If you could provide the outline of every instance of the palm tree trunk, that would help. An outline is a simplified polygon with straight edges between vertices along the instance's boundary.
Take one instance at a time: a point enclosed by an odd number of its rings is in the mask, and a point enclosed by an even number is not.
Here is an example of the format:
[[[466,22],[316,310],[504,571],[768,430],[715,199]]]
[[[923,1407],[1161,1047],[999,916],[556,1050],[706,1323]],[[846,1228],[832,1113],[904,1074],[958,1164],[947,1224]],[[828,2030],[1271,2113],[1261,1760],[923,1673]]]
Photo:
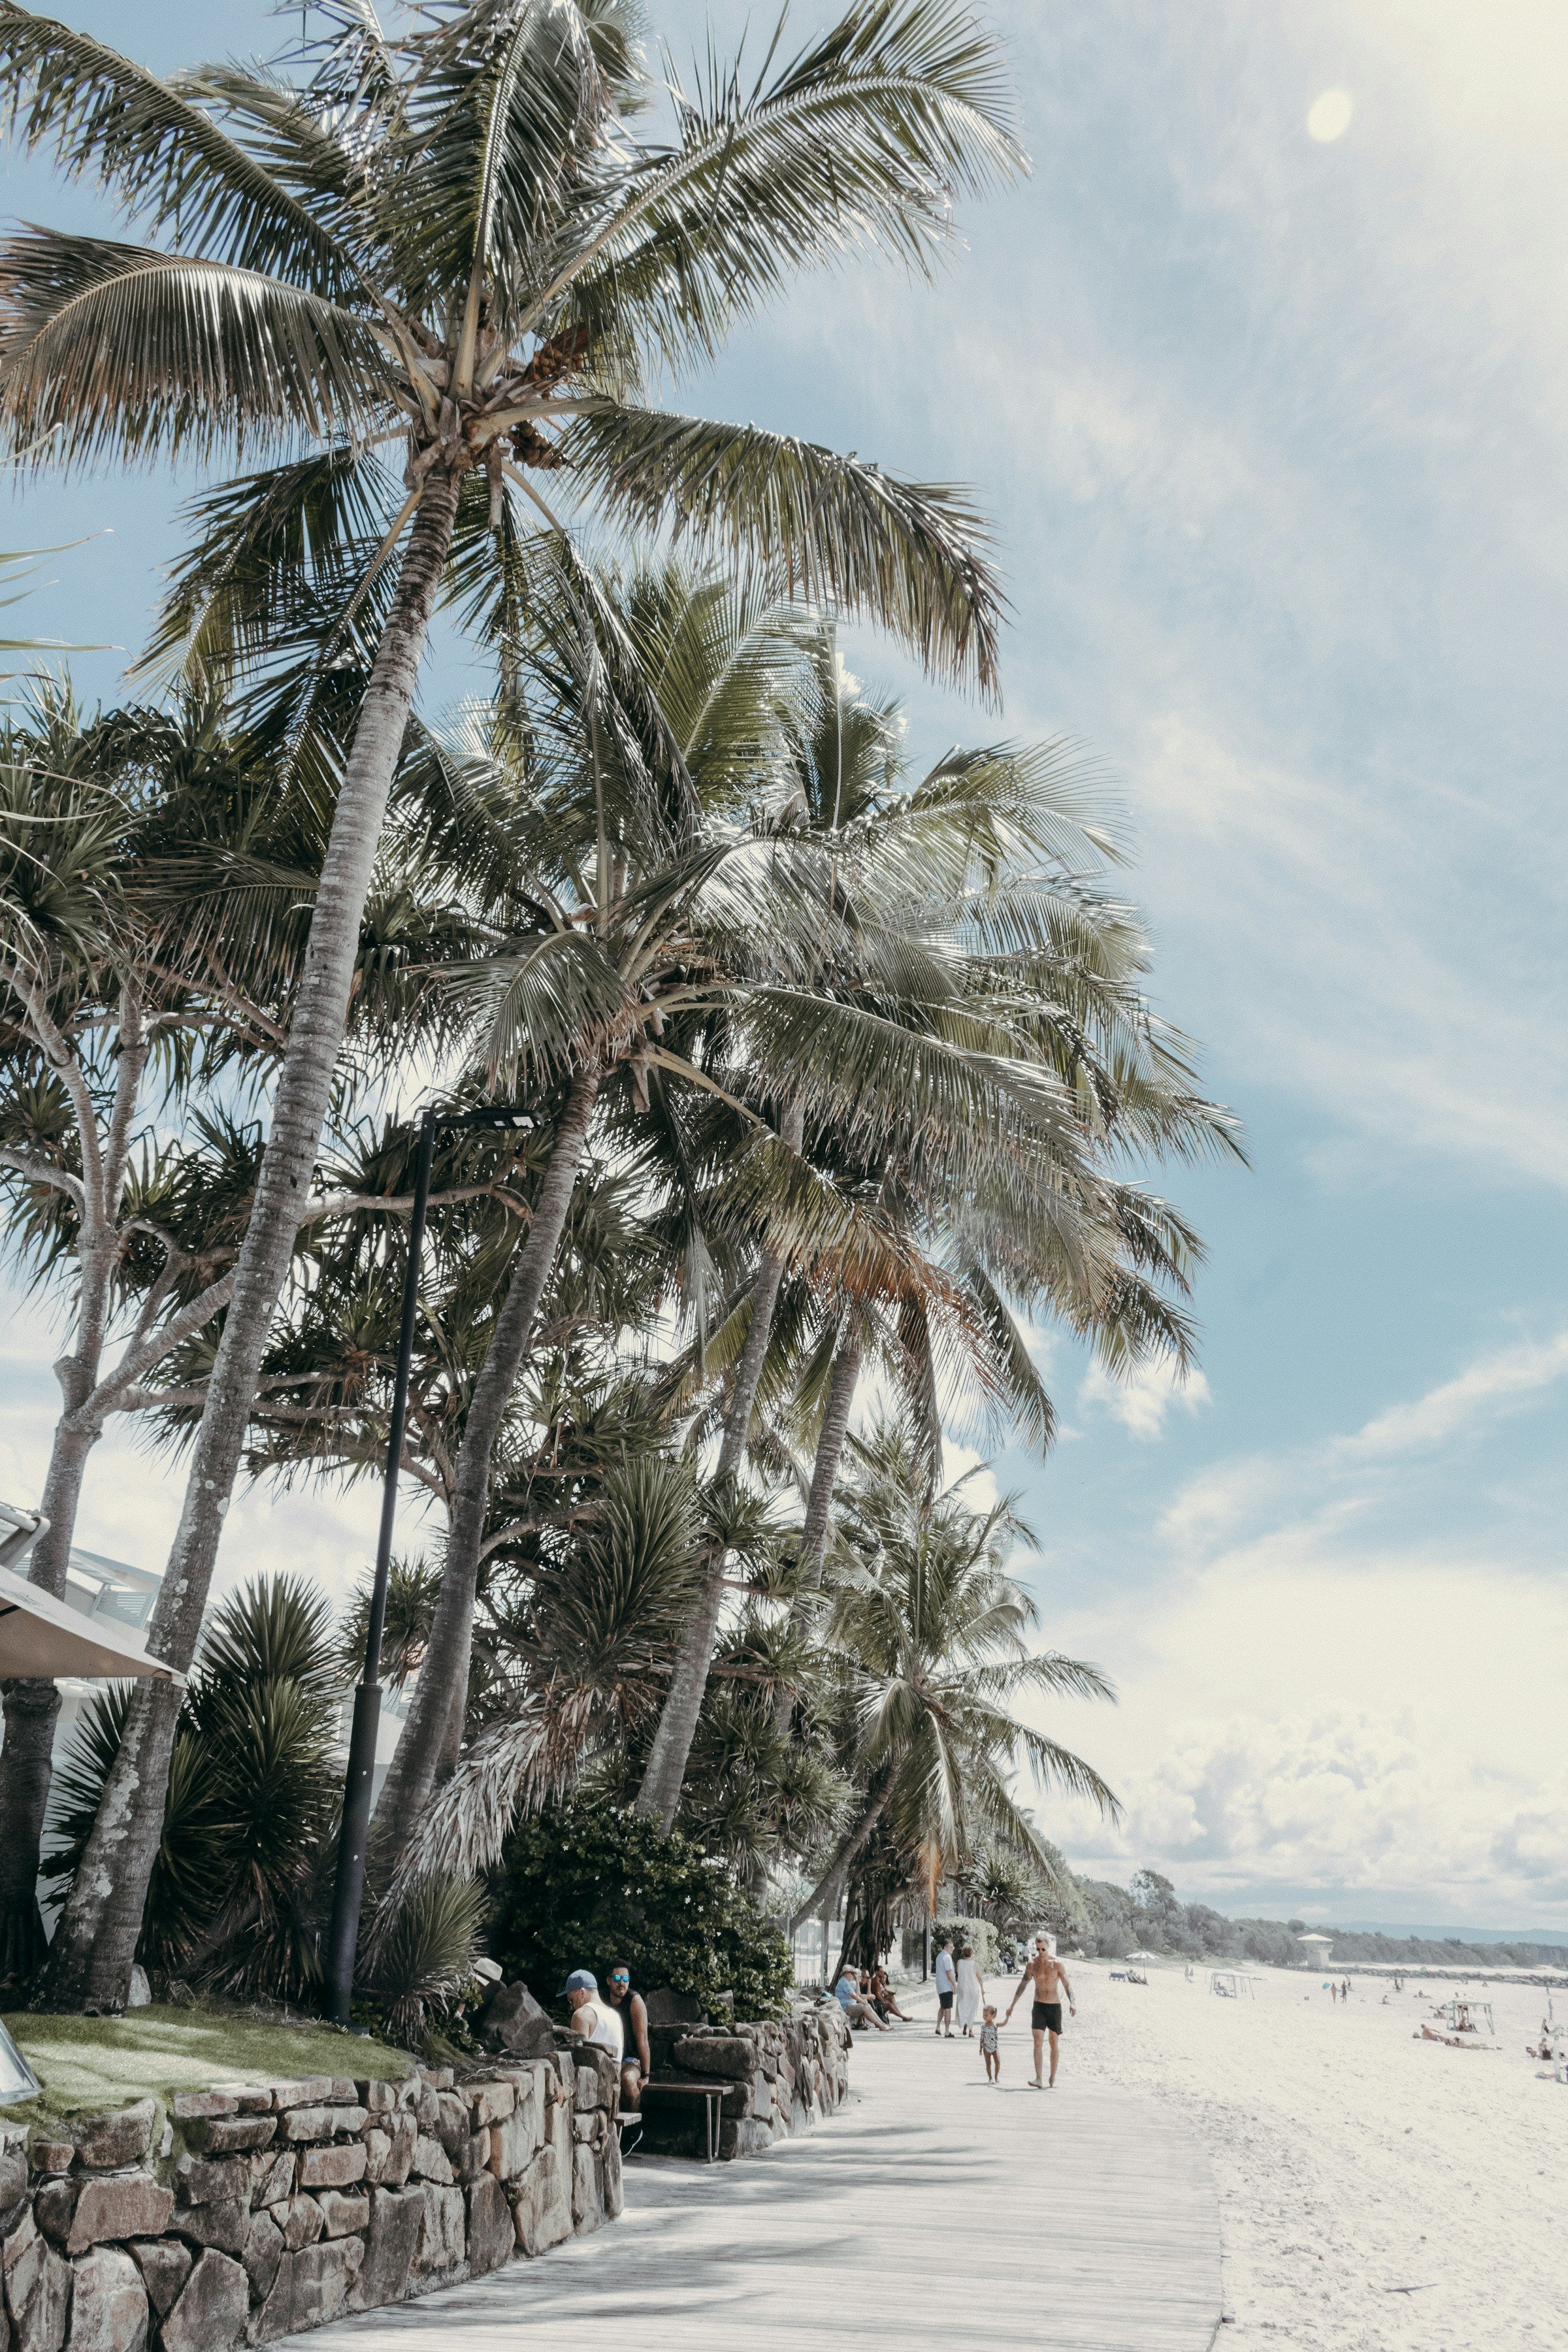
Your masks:
[[[0,1821],[5,1827],[0,1844],[0,1978],[31,1979],[45,1958],[47,1944],[36,1893],[41,1840],[51,1780],[51,1755],[60,1693],[55,1681],[11,1677],[0,1685],[4,1698],[4,1746],[0,1749]],[[68,1381],[67,1410],[57,1425],[39,1511],[48,1523],[33,1546],[27,1563],[30,1580],[54,1598],[62,1597],[87,1460],[98,1433],[72,1427],[70,1388],[81,1382]]]
[[[534,1203],[531,1222],[469,1406],[456,1467],[446,1560],[432,1627],[409,1713],[377,1805],[378,1858],[395,1865],[434,1789],[455,1766],[466,1706],[480,1550],[489,1515],[492,1452],[521,1368],[544,1289],[554,1265],[601,1083],[599,1073],[584,1069],[574,1077],[555,1131],[550,1160]]]
[[[108,1326],[110,1289],[120,1260],[118,1217],[140,1086],[149,1050],[138,999],[122,988],[113,1105],[106,1139],[98,1138],[75,1050],[48,1023],[40,1024],[39,1043],[62,1074],[76,1110],[80,1144],[82,1216],[78,1249],[79,1276],[73,1349],[54,1364],[62,1401],[39,1508],[45,1526],[29,1552],[28,1580],[53,1598],[63,1598],[86,1465],[103,1423],[79,1418],[98,1380]],[[52,1749],[59,1706],[58,1685],[48,1680],[13,1677],[3,1683],[4,1738],[0,1754],[0,1979],[32,1979],[46,1958],[47,1947],[37,1895],[41,1841],[52,1777]]]
[[[722,1601],[725,1549],[722,1543],[710,1543],[700,1569],[697,1588],[678,1645],[671,1681],[634,1809],[640,1814],[658,1816],[666,1834],[673,1826],[708,1678],[713,1641]],[[714,1484],[721,1489],[734,1479],[744,1453],[785,1263],[782,1250],[763,1249],[753,1287],[751,1321],[737,1369]],[[792,1104],[785,1111],[779,1129],[787,1147],[798,1153],[803,1137],[803,1107]]]
[[[805,1921],[829,1904],[834,1909],[851,1866],[864,1849],[887,1808],[897,1777],[896,1766],[889,1762],[875,1778],[868,1792],[867,1808],[857,1829],[842,1845],[820,1880],[791,1917],[789,1932],[792,1937]]]
[[[858,1318],[851,1318],[836,1359],[824,1413],[804,1525],[799,1566],[800,1589],[810,1592],[819,1588],[831,1523],[831,1506],[852,1412],[864,1353],[864,1333]]]
[[[815,1459],[797,1570],[797,1587],[790,1609],[790,1631],[796,1631],[805,1616],[805,1597],[819,1589],[831,1525],[831,1504],[853,1407],[864,1350],[864,1332],[859,1318],[852,1310],[836,1357]],[[787,1734],[795,1701],[788,1690],[781,1690],[774,1707],[774,1730],[782,1737]]]
[[[274,1312],[312,1179],[335,1065],[342,1045],[363,915],[390,786],[405,731],[428,627],[457,515],[460,478],[438,467],[426,478],[340,789],[316,897],[298,1002],[278,1080],[267,1147],[191,1461],[181,1518],[148,1633],[148,1647],[183,1671],[194,1654]],[[49,2008],[121,2012],[125,2005],[150,1875],[159,1843],[180,1691],[165,1682],[139,1683],[91,1834],[52,1946],[42,1993]]]

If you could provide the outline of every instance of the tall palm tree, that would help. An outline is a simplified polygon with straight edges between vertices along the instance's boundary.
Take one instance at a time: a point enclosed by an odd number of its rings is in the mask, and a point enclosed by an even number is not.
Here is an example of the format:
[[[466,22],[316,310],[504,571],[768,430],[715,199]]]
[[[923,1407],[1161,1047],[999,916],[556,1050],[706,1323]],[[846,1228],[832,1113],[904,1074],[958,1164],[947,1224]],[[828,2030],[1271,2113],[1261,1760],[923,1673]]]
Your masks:
[[[202,1358],[208,1371],[255,1195],[262,1131],[242,1108],[276,1067],[302,961],[310,866],[320,858],[321,813],[276,791],[266,753],[221,705],[187,699],[164,711],[134,707],[84,717],[68,691],[41,683],[0,735],[0,1191],[11,1211],[4,1249],[44,1293],[68,1296],[72,1339],[53,1367],[62,1392],[28,1574],[57,1598],[63,1591],[83,1482],[93,1450],[112,1416],[164,1408],[168,1375]],[[0,1811],[9,1828],[0,1858],[0,1974],[30,1976],[46,1949],[34,1891],[58,1696],[52,1684],[14,1680],[4,1690],[7,1733],[0,1751]],[[361,1075],[372,1065],[395,992],[395,919],[384,883],[358,950],[353,1035]],[[400,1205],[380,1168],[361,1168],[298,1206],[298,1235],[317,1237],[359,1211],[384,1217]],[[221,919],[212,913],[214,879],[226,877]]]
[[[655,523],[669,514],[900,628],[933,661],[990,676],[994,595],[964,503],[782,437],[659,414],[634,404],[643,368],[710,354],[731,325],[796,269],[861,246],[922,266],[946,231],[950,199],[1019,165],[992,47],[945,0],[857,5],[829,35],[752,88],[717,67],[665,148],[637,139],[630,118],[648,89],[616,0],[475,0],[387,38],[365,0],[340,0],[301,79],[224,65],[162,79],[107,46],[7,1],[0,10],[0,92],[25,142],[50,147],[68,176],[95,175],[163,247],[29,228],[0,248],[0,413],[14,440],[61,458],[285,455],[231,499],[195,625],[231,655],[289,593],[288,568],[253,561],[336,512],[337,656],[346,624],[368,604],[379,623],[314,903],[306,970],[274,1096],[268,1154],[192,1460],[185,1505],[149,1638],[177,1665],[193,1654],[266,1338],[317,1150],[346,1015],[361,913],[427,630],[466,502],[479,532],[506,537],[509,479],[548,513],[522,468],[561,468],[609,514]],[[173,1699],[137,1695],[94,1839],[50,1956],[49,1995],[59,2003],[123,2003],[174,1734]],[[387,486],[374,451],[392,441],[405,449],[405,496],[372,545],[342,543]]]
[[[741,1149],[765,1186],[793,1157],[787,1070],[760,1095],[742,1076],[718,1087],[703,1067],[705,1033],[752,984],[799,980],[839,937],[827,870],[815,844],[773,828],[767,812],[778,791],[781,709],[800,656],[801,625],[792,610],[757,602],[722,580],[672,566],[624,581],[552,549],[532,562],[522,712],[502,707],[463,760],[448,750],[438,776],[453,799],[455,832],[493,891],[491,919],[508,933],[471,977],[488,1068],[545,1097],[551,1125],[529,1221],[468,1407],[456,1468],[443,1588],[421,1680],[378,1812],[395,1844],[426,1803],[460,1720],[495,1444],[528,1349],[596,1112],[616,1097],[638,1118],[660,1090],[716,1094],[742,1120]],[[757,1295],[783,1266],[778,1235],[763,1255],[731,1425],[743,1435],[769,1318]],[[793,1233],[854,1227],[826,1188],[810,1185],[785,1223]],[[719,1482],[732,1475],[740,1438],[729,1438]],[[763,1115],[783,1101],[779,1140]]]
[[[909,1423],[886,1418],[851,1444],[854,1470],[844,1500],[850,1562],[838,1572],[827,1642],[839,1656],[844,1683],[847,1759],[860,1794],[816,1885],[795,1912],[796,1927],[839,1891],[879,1832],[892,1832],[906,1876],[923,1884],[929,1895],[986,1841],[1039,1861],[1037,1834],[1010,1791],[1011,1770],[1021,1758],[1041,1785],[1056,1785],[1115,1814],[1118,1802],[1098,1771],[1014,1711],[1026,1696],[1113,1698],[1113,1689],[1095,1665],[1028,1646],[1038,1612],[1005,1566],[1014,1539],[1029,1535],[1007,1499],[981,1511],[964,1496],[964,1478],[933,1495],[925,1484],[921,1437]]]
[[[1052,1412],[1005,1298],[1063,1317],[1122,1361],[1164,1347],[1184,1360],[1190,1334],[1158,1283],[1184,1287],[1196,1240],[1168,1205],[1114,1178],[1116,1159],[1234,1150],[1234,1120],[1196,1094],[1184,1042],[1152,1017],[1142,992],[1147,947],[1131,909],[1105,891],[1092,872],[1116,851],[1079,765],[1062,744],[952,751],[918,782],[907,774],[896,706],[873,702],[847,677],[829,630],[819,635],[789,709],[788,777],[774,798],[777,834],[813,845],[825,871],[831,919],[807,973],[746,992],[738,1064],[756,1077],[788,1069],[784,1094],[806,1117],[806,1157],[888,1239],[879,1286],[935,1463],[941,1452],[938,1340],[945,1340],[1042,1443],[1049,1438]],[[638,1804],[673,1820],[721,1607],[721,1560],[695,1601]],[[828,1451],[808,1502],[807,1579],[820,1557],[836,1463],[853,1404],[868,1293],[864,1261],[838,1265],[819,1252],[813,1276],[846,1327],[846,1349],[823,1421]],[[777,1253],[763,1255],[720,1468],[732,1475],[744,1445],[783,1269]],[[984,1066],[1003,1087],[1031,1089],[1031,1113],[977,1116],[973,1097],[960,1112],[946,1089]],[[710,1051],[706,1067],[730,1086],[742,1086]]]

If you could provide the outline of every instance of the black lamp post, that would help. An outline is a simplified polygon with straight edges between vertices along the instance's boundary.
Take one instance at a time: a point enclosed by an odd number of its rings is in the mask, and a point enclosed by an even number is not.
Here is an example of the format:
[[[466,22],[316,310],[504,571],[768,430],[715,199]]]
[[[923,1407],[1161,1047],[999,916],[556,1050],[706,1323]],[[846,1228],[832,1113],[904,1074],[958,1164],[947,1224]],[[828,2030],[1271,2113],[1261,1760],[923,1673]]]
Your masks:
[[[379,1670],[386,1610],[391,1547],[406,1416],[420,1269],[435,1139],[437,1129],[531,1129],[533,1118],[515,1107],[497,1107],[464,1113],[425,1112],[420,1128],[399,1340],[363,1678],[355,1693],[328,1948],[329,2013],[333,2022],[348,2026],[363,1895],[381,1702]]]

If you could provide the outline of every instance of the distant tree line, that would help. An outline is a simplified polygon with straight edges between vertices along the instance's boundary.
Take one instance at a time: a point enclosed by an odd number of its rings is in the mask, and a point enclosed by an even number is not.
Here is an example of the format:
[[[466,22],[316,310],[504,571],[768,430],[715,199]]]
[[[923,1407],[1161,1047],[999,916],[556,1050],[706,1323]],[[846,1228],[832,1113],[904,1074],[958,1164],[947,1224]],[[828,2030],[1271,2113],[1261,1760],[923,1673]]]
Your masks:
[[[1307,1966],[1298,1939],[1309,1927],[1303,1919],[1231,1918],[1201,1903],[1183,1904],[1169,1878],[1146,1868],[1136,1873],[1127,1887],[1068,1873],[1058,1891],[1052,1924],[1063,1941],[1095,1956],[1120,1958],[1135,1949],[1205,1960],[1244,1960],[1264,1965]],[[1379,1963],[1429,1967],[1467,1966],[1481,1970],[1559,1964],[1565,1958],[1563,1948],[1520,1940],[1479,1946],[1454,1938],[1397,1937],[1325,1927],[1331,1936],[1333,1967]]]

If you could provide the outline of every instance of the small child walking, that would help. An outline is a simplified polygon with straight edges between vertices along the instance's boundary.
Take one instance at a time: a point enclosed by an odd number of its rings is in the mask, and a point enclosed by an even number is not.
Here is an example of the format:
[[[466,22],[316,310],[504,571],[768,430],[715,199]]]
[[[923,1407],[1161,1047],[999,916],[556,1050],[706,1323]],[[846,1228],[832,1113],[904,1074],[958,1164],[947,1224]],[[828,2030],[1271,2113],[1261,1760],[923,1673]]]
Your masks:
[[[984,2011],[982,2026],[979,2040],[988,2082],[999,2084],[1000,2063],[998,2031],[995,2006],[986,2006]]]

